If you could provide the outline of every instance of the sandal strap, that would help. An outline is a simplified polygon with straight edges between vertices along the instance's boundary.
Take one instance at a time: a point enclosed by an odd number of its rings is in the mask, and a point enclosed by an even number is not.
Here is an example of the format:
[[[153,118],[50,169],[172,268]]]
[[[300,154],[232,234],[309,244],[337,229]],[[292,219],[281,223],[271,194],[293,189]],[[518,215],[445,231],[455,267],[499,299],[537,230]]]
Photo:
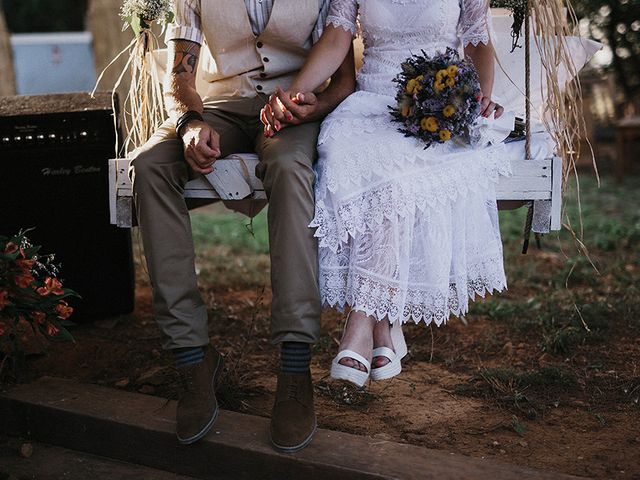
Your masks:
[[[343,350],[338,353],[334,359],[334,362],[337,363],[344,358],[350,358],[359,362],[363,364],[369,372],[371,366],[370,362],[361,355],[356,352],[349,350]]]
[[[373,358],[378,357],[385,357],[392,361],[396,358],[396,353],[391,349],[387,347],[379,347],[374,349],[373,348],[372,356],[373,354]]]

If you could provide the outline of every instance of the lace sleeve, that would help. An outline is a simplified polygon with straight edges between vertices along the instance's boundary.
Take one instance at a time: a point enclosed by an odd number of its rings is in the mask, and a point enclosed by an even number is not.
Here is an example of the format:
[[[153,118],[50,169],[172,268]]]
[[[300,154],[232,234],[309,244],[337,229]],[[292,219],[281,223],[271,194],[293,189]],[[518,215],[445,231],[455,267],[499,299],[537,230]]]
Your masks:
[[[488,44],[491,38],[495,43],[495,35],[493,30],[489,5],[489,0],[461,0],[461,10],[458,28],[458,33],[464,47],[470,44],[477,46],[479,43]]]
[[[330,10],[326,21],[326,25],[332,25],[337,28],[337,26],[355,35],[357,30],[356,26],[356,22],[358,10],[358,0],[331,0]]]

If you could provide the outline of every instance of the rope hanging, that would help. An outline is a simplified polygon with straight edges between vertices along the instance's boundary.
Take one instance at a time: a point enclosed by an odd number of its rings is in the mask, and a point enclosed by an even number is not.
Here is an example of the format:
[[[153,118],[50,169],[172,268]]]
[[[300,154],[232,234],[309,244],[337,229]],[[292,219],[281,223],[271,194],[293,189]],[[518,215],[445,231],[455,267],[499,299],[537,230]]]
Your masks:
[[[525,95],[526,99],[525,104],[525,160],[531,160],[531,109],[530,100],[531,96],[530,59],[530,16],[529,1],[525,1],[525,17],[524,21],[525,35]],[[524,238],[522,254],[527,254],[532,227],[533,217],[533,202],[529,202],[526,220],[524,230]]]

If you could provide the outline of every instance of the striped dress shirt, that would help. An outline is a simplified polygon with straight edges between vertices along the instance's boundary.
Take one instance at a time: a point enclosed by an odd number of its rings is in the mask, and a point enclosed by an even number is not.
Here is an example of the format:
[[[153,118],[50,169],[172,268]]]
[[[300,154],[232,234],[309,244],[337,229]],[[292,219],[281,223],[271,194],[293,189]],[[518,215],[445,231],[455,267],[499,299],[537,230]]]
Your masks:
[[[165,42],[172,40],[181,39],[188,40],[202,45],[203,37],[201,24],[200,7],[200,0],[177,0],[175,3],[175,18],[173,23],[168,26],[165,38]],[[272,11],[274,0],[244,0],[253,33],[257,36],[261,34],[266,27]],[[329,10],[330,0],[323,0],[321,4],[317,21],[311,36],[312,43],[315,43],[321,36]]]

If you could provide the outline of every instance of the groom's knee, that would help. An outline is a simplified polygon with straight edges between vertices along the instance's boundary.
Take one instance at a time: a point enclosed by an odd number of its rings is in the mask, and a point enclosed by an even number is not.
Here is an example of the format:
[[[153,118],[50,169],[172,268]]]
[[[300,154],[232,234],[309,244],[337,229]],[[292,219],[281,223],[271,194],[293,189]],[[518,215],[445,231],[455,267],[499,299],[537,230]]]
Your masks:
[[[275,188],[285,188],[291,185],[297,185],[311,188],[315,179],[315,174],[313,170],[313,158],[307,152],[294,150],[292,151],[283,151],[259,163],[256,168],[256,174],[263,182],[265,189],[269,191]]]
[[[178,145],[174,142],[169,140],[157,143],[148,142],[134,154],[129,167],[129,174],[134,192],[138,193],[143,191],[147,188],[152,188],[156,187],[160,184],[172,183],[180,185],[188,180],[188,173],[187,166],[182,157],[182,153]]]
[[[261,161],[256,168],[256,176],[262,180],[265,189],[268,193],[276,189],[295,187],[300,187],[311,193],[315,179],[315,174],[313,166],[317,157],[316,144],[316,135],[304,135],[308,132],[301,129],[299,137],[288,136],[272,139],[265,144],[261,152]]]

